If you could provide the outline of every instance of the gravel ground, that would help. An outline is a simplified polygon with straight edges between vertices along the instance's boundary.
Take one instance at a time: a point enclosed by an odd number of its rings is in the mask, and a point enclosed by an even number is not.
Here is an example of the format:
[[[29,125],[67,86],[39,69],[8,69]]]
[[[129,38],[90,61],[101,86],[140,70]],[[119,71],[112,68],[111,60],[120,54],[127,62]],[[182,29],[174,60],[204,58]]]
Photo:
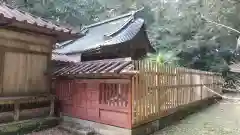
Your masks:
[[[39,132],[28,134],[26,135],[72,135],[72,134],[66,131],[58,129],[59,128],[54,128],[50,129]]]
[[[192,115],[183,120],[176,124],[168,127],[160,131],[153,134],[154,135],[240,135],[240,100],[223,100],[202,111]],[[52,128],[54,129],[46,130],[41,132],[29,134],[27,135],[72,135],[66,131],[60,130],[57,128]],[[234,94],[234,95],[230,94],[232,95],[226,95],[229,97],[240,98],[240,94],[238,95]]]
[[[156,133],[153,134],[156,135],[240,135],[240,104],[240,100],[222,100],[216,104],[206,109],[201,112],[194,114],[190,116],[176,124],[168,127]],[[240,98],[240,95],[233,94],[229,95],[230,94],[226,95],[229,97]]]

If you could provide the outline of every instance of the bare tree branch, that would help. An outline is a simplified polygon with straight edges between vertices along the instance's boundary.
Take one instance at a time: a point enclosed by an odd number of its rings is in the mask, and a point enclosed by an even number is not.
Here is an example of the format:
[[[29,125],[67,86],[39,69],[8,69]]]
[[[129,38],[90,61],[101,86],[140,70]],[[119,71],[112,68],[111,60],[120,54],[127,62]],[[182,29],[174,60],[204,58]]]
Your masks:
[[[227,26],[223,24],[218,23],[208,19],[206,17],[202,16],[203,19],[210,23],[212,23],[216,25],[221,26],[236,32],[240,34],[240,31],[237,30],[229,26]]]

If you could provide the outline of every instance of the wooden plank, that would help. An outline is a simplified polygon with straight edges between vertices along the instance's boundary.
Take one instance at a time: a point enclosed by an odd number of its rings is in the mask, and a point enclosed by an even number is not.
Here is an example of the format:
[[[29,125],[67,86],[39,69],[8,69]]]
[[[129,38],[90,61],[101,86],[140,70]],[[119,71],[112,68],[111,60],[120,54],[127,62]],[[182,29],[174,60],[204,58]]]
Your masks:
[[[187,89],[184,89],[183,92],[183,103],[184,105],[187,104],[186,99],[187,91],[186,93]],[[186,78],[185,80],[186,75],[185,73],[182,79],[183,85],[189,85],[187,84],[186,83]],[[186,69],[184,67],[183,71],[186,72]]]
[[[172,93],[171,91],[172,104],[172,108],[176,107],[175,106],[175,89],[173,88],[171,89]],[[174,76],[170,76],[171,80],[171,85],[174,85]],[[171,67],[171,70],[170,70],[173,75],[174,73],[174,69],[175,68]]]
[[[15,71],[14,78],[15,76],[15,89],[14,93],[26,93],[26,89],[24,89],[24,86],[26,82],[24,75],[25,76],[27,70],[26,69],[26,56],[27,58],[26,54],[19,53],[15,53],[16,55],[15,54],[16,58],[17,56],[16,63],[14,62],[11,64],[16,64],[15,66],[18,68]]]
[[[19,97],[21,96],[13,97],[1,97],[0,100],[0,105],[9,104],[14,104],[15,102],[22,103],[38,102],[49,101],[56,98],[55,97],[55,96],[48,94],[49,95],[30,96],[25,96]]]
[[[180,91],[179,87],[176,87],[177,97],[177,106],[181,105],[180,104],[180,98],[181,94],[180,96]],[[174,69],[176,70],[176,85],[179,85],[179,72],[178,68]]]
[[[204,72],[196,70],[192,70],[184,68],[175,68],[167,66],[162,67],[154,62],[150,61],[138,61],[139,68],[138,66],[135,67],[139,70],[138,77],[140,78],[133,79],[137,84],[135,87],[136,92],[134,92],[134,96],[132,96],[134,100],[131,101],[136,102],[135,107],[131,107],[134,111],[136,107],[136,115],[132,114],[132,122],[134,126],[146,123],[153,120],[157,119],[162,116],[162,111],[167,111],[170,109],[174,109],[182,105],[185,105],[200,99],[199,98],[199,95],[196,94],[202,86],[202,84],[197,84],[199,83],[192,80],[195,80],[197,76],[204,76],[205,84],[206,86],[215,87],[215,74],[207,72]]]
[[[142,108],[142,104],[143,106],[142,101],[143,100],[141,96],[141,95],[143,87],[140,86],[142,86],[142,82],[141,77],[142,79],[142,75],[141,72],[142,74],[142,69],[140,68],[141,64],[140,61],[136,61],[136,66],[137,64],[136,70],[139,70],[139,74],[136,75],[136,85],[137,83],[136,88],[136,106],[137,110],[136,108],[137,114],[137,123],[141,120],[142,120],[143,115]]]
[[[36,90],[39,89],[46,89],[41,87],[44,87],[44,85],[42,82],[46,81],[43,73],[47,69],[41,67],[43,67],[47,64],[43,60],[45,56],[39,55],[32,55],[28,54],[20,53],[7,52],[5,58],[4,71],[5,69],[4,76],[4,96],[12,94],[15,95],[20,95],[36,93],[43,93]]]
[[[175,106],[175,89],[173,88],[171,89],[172,93],[172,108],[176,107]],[[171,76],[171,85],[174,85],[174,76]],[[174,74],[174,69],[175,68],[171,67],[171,73]]]
[[[5,56],[5,51],[4,50],[0,50],[0,89],[1,93],[0,93],[2,96],[3,92],[3,86],[4,74],[4,70]]]
[[[158,98],[157,100],[158,94],[157,96],[158,92],[157,94],[158,89],[155,89],[153,94],[154,96],[153,100],[154,110],[154,115],[155,117],[158,116],[158,101],[157,103]],[[157,76],[158,75],[154,74],[153,79],[153,85],[156,86],[157,86]],[[157,72],[157,63],[154,63],[153,67],[156,72]]]
[[[146,61],[146,65],[145,63],[142,63],[143,66],[146,66],[146,69],[144,69],[144,76],[146,76],[146,80],[144,81],[147,83],[144,83],[145,85],[144,89],[145,93],[144,93],[146,96],[146,98],[144,98],[145,102],[144,106],[145,108],[145,113],[144,118],[147,119],[149,118],[149,110],[150,112],[149,107],[149,92],[148,87],[145,86],[149,86],[149,74],[146,74],[146,71],[149,71],[149,61]],[[142,79],[144,80],[143,77]]]
[[[86,79],[80,79],[82,80],[77,80],[77,82],[82,83],[86,83],[90,81],[93,82],[104,83],[109,84],[107,83],[111,84],[113,83],[122,84],[127,84],[132,82],[128,79],[90,79],[92,80]]]
[[[33,70],[32,66],[33,66],[32,60],[33,62],[34,57],[31,57],[31,55],[27,55],[26,60],[26,65],[27,73],[26,71],[25,81],[26,79],[25,87],[24,87],[26,90],[27,91],[32,88],[31,85],[31,78],[32,80],[31,76],[33,72],[32,70]]]
[[[138,97],[138,108],[139,118],[138,116],[139,121],[143,121],[144,120],[145,112],[145,101],[144,101],[147,95],[144,95],[145,90],[144,85],[145,87],[145,81],[143,79],[145,78],[143,78],[144,76],[143,71],[144,73],[143,69],[143,65],[141,61],[137,61],[139,62],[138,64],[138,68],[140,72],[140,73],[137,78],[137,82],[138,86],[137,85],[138,95],[137,93]]]
[[[151,112],[150,110],[151,118],[154,116],[154,106],[156,105],[153,104],[154,100],[153,102],[154,98],[154,93],[155,89],[151,90],[149,90],[150,94],[150,100],[149,98],[150,104],[150,108]],[[150,73],[149,80],[149,84],[150,86],[154,86],[154,82],[153,78],[155,74],[153,72],[151,75]],[[150,64],[150,70],[154,71],[153,66],[154,62],[150,62],[149,66]]]
[[[16,54],[11,53],[7,52],[9,53],[5,53],[4,67],[3,82],[3,91],[2,95],[5,95],[9,93],[13,93],[16,91],[14,90],[16,85],[15,80],[16,76],[17,77],[15,73],[16,72],[18,72],[18,58]],[[15,72],[13,72],[14,70]]]
[[[156,94],[157,95],[156,99],[157,97],[156,101],[157,107],[156,105],[157,109],[157,116],[160,116],[161,114],[161,108],[160,97],[161,89],[157,89]],[[156,82],[156,86],[159,86],[161,82],[161,78],[160,75],[156,74],[157,75],[156,80],[157,78]],[[157,72],[160,72],[161,68],[160,70],[160,67],[158,63],[156,64]]]

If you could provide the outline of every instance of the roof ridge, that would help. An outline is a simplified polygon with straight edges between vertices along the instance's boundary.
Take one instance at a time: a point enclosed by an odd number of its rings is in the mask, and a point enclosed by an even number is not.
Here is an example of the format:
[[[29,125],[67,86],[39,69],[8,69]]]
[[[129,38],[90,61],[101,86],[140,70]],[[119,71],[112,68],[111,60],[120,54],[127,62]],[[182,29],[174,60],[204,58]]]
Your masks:
[[[134,20],[134,17],[132,17],[128,19],[127,22],[124,23],[120,28],[113,32],[109,34],[103,36],[105,36],[109,38],[113,37],[123,30],[126,26],[127,27],[130,23],[131,22]]]
[[[95,23],[85,26],[84,26],[82,30],[87,29],[93,27],[94,27],[107,23],[117,20],[118,20],[125,17],[129,16],[133,16],[134,19],[134,15],[138,12],[142,11],[144,8],[139,8],[141,9],[131,11],[122,15],[121,15],[108,19]]]
[[[95,60],[87,61],[83,61],[77,63],[79,64],[86,63],[90,63],[103,62],[109,62],[122,61],[132,61],[131,57],[124,57],[123,58],[119,58],[107,59]]]
[[[117,20],[118,20],[125,17],[130,16],[134,15],[132,14],[134,13],[127,13],[116,17],[104,20],[93,24],[91,24],[87,26],[85,26],[85,28],[89,28],[98,26],[104,24]]]

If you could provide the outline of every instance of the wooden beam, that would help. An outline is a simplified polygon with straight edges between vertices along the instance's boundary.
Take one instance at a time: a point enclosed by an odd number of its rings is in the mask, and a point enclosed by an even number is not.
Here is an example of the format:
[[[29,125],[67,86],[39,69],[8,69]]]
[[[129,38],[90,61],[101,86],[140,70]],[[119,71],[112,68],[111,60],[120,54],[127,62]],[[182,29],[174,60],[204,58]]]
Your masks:
[[[49,45],[49,46],[38,44],[40,43],[36,44],[38,43],[31,43],[27,42],[14,39],[8,39],[4,37],[0,37],[0,43],[1,43],[0,45],[3,46],[9,47],[22,48],[30,50],[38,50],[42,52],[48,52],[50,53],[53,47]]]
[[[55,43],[60,42],[66,41],[69,40],[77,39],[85,35],[80,33],[75,33],[75,34],[70,32],[70,31],[68,32],[64,32],[51,29],[47,28],[39,27],[37,27],[33,25],[26,25],[26,23],[18,23],[20,22],[16,23],[15,21],[15,23],[10,26],[12,26],[12,30],[23,32],[29,32],[47,36],[52,37]]]
[[[9,28],[7,29],[0,29],[0,37],[1,37],[11,40],[16,40],[21,42],[25,42],[33,44],[41,44],[47,46],[51,45],[51,44],[54,39],[55,38],[53,38],[49,36],[44,36],[40,34],[36,34],[32,32],[25,33],[27,32],[22,30],[16,31],[16,28],[13,29]]]
[[[72,78],[75,79],[73,78],[84,79],[100,79],[98,78],[105,79],[120,79],[118,78],[124,79],[128,79],[132,77],[132,76],[136,74],[134,73],[119,73],[121,74],[115,73],[95,73],[89,74],[91,73],[87,74],[88,73],[84,74],[80,74],[74,75],[70,74],[56,75],[54,76],[59,78],[62,77]]]
[[[49,46],[44,45],[37,43],[39,44],[35,43],[31,43],[24,41],[12,39],[8,39],[3,37],[0,37],[0,41],[1,45],[10,47],[23,48],[31,49],[34,48],[41,48],[43,52],[44,51],[47,52],[51,52],[51,51],[53,47],[54,46],[49,45]]]
[[[81,80],[77,80],[77,82],[83,83],[87,82],[85,83],[92,81],[92,82],[105,83],[109,83],[124,84],[130,84],[131,80],[130,82],[130,79],[79,79]]]
[[[0,50],[4,50],[4,52],[11,52],[26,53],[40,55],[49,55],[49,53],[45,52],[40,52],[36,51],[28,50],[21,48],[8,47],[4,46],[0,46]]]
[[[15,104],[16,102],[19,103],[28,103],[39,102],[50,101],[56,98],[54,97],[56,96],[54,96],[50,94],[48,95],[44,95],[34,96],[30,96],[14,97],[0,97],[0,105],[9,104]]]

